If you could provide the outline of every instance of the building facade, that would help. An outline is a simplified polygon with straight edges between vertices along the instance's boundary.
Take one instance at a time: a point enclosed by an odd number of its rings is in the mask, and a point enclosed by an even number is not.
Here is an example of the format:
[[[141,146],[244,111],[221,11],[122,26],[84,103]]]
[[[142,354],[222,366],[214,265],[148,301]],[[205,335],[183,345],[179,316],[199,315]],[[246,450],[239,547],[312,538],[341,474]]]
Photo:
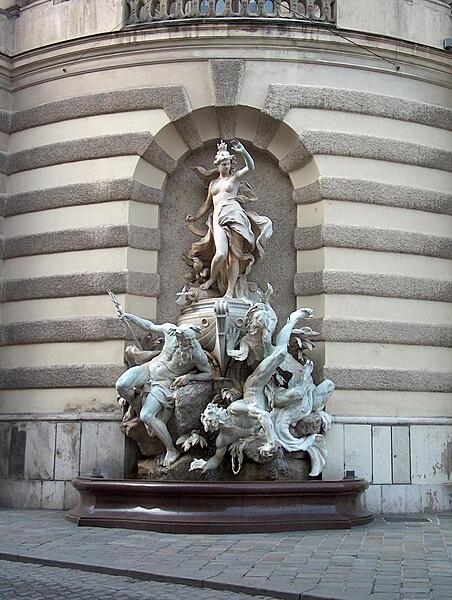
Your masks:
[[[323,478],[340,480],[348,470],[371,482],[365,501],[376,513],[451,509],[452,430],[451,271],[452,110],[450,44],[452,33],[450,0],[361,0],[235,1],[14,0],[2,2],[0,18],[0,164],[1,220],[0,505],[59,509],[74,504],[73,477],[100,468],[106,477],[130,476],[135,450],[120,431],[114,382],[123,370],[124,330],[107,298],[106,289],[113,289],[127,311],[158,320],[176,319],[175,294],[182,285],[184,266],[179,256],[191,241],[183,219],[201,204],[203,191],[188,167],[211,162],[217,140],[239,138],[257,159],[253,183],[259,195],[259,212],[272,218],[275,230],[267,264],[256,272],[259,283],[273,282],[280,319],[297,306],[314,307],[320,339],[314,353],[321,375],[334,379],[337,389],[328,409],[336,418],[328,438],[329,461]]]

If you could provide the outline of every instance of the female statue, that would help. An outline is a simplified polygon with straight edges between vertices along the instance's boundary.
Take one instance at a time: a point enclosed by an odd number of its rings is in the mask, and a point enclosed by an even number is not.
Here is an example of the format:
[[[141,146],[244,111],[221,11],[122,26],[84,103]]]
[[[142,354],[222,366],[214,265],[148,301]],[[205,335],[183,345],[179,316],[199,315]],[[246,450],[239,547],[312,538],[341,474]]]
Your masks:
[[[246,165],[238,170],[234,170],[234,156],[229,153],[226,142],[218,144],[214,163],[218,168],[218,177],[210,182],[206,199],[195,216],[187,215],[186,221],[190,223],[197,221],[211,211],[207,222],[208,232],[200,241],[193,244],[190,253],[191,258],[197,257],[203,261],[204,266],[210,265],[210,277],[199,286],[205,291],[216,284],[220,293],[228,298],[237,297],[247,297],[247,285],[246,278],[256,260],[264,255],[264,244],[272,233],[272,223],[267,217],[263,217],[243,205],[256,200],[249,185],[241,179],[255,167],[251,156],[240,142],[233,140],[231,144],[232,149],[243,156]]]

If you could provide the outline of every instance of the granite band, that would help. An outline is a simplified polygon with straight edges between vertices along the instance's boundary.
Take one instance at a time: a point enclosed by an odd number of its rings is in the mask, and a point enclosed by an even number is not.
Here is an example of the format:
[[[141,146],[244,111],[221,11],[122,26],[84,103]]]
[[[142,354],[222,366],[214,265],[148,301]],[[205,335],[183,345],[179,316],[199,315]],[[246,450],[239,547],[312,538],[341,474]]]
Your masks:
[[[452,194],[431,190],[364,180],[321,176],[318,180],[307,186],[294,190],[294,203],[299,204],[309,204],[325,199],[349,201],[370,204],[391,206],[451,215],[452,211]]]
[[[71,162],[119,156],[135,155],[140,156],[145,160],[168,174],[176,169],[176,161],[162,149],[149,132],[132,133],[100,136],[50,144],[18,152],[9,156],[7,167],[9,175],[28,170]]]
[[[109,340],[124,340],[131,336],[125,325],[116,317],[76,317],[68,319],[48,319],[30,322],[18,322],[2,326],[0,330],[0,345],[4,346],[9,345],[34,344],[62,342],[93,342]]]
[[[10,130],[10,117],[11,113],[8,111],[0,110],[0,132],[9,134]]]
[[[46,422],[67,422],[90,421],[94,422],[103,421],[111,421],[118,422],[122,420],[122,415],[118,412],[77,412],[65,413],[61,412],[21,413],[0,413],[0,423],[10,423],[26,421],[32,421],[37,422],[41,421]]]
[[[12,258],[22,256],[62,252],[108,248],[127,247],[148,250],[160,250],[160,230],[158,229],[126,225],[107,225],[88,228],[74,229],[43,233],[20,237],[9,238],[5,240],[3,258]]]
[[[5,151],[0,151],[0,174],[7,175],[9,174],[9,162],[8,155]]]
[[[192,110],[189,99],[183,86],[177,85],[169,85],[167,86],[132,88],[94,94],[82,95],[46,103],[35,107],[16,112],[11,114],[11,133],[38,126],[73,119],[98,115],[141,110],[157,109],[161,108],[167,113],[171,121],[176,121],[190,114]]]
[[[345,294],[414,299],[447,302],[452,301],[452,283],[444,280],[421,278],[399,275],[343,271],[326,271],[299,273],[295,275],[294,284],[295,296],[307,296],[323,294]]]
[[[385,369],[371,368],[367,369],[324,367],[324,376],[334,381],[337,389],[346,390],[378,390],[409,391],[448,392],[452,391],[452,373],[429,371]]]
[[[296,250],[310,250],[325,247],[336,247],[419,255],[443,258],[452,258],[452,241],[449,237],[406,231],[342,225],[327,224],[295,229],[294,242]]]
[[[318,341],[341,342],[353,342],[414,345],[425,346],[448,347],[452,346],[452,326],[426,324],[410,322],[370,319],[327,318],[315,318],[310,321],[310,326],[319,333]]]
[[[452,110],[442,106],[434,105],[371,93],[354,90],[338,89],[323,87],[283,84],[275,84],[269,86],[265,102],[264,111],[277,120],[282,121],[290,108],[307,108],[337,111],[376,116],[427,125],[444,129],[452,130]]]
[[[113,272],[77,273],[66,275],[32,278],[25,280],[11,280],[3,282],[1,293],[1,302],[46,298],[57,298],[106,294],[109,288],[116,293],[127,293],[150,297],[158,297],[160,277],[157,273],[139,273],[127,271]]]
[[[109,364],[104,365],[72,365],[41,367],[29,367],[25,369],[20,368],[0,369],[0,378],[1,384],[0,389],[28,389],[59,388],[114,387],[116,381],[124,370],[124,365]]]
[[[69,206],[75,206],[125,200],[132,200],[138,202],[153,204],[160,204],[162,195],[161,189],[151,188],[131,178],[125,179],[103,180],[99,181],[62,186],[13,195],[7,198],[3,216],[10,216]]]
[[[365,135],[326,131],[315,131],[309,130],[302,133],[299,143],[284,157],[280,161],[280,166],[283,171],[290,172],[300,168],[313,155],[324,155],[347,156],[386,161],[448,171],[452,171],[452,153],[444,150],[425,145]]]

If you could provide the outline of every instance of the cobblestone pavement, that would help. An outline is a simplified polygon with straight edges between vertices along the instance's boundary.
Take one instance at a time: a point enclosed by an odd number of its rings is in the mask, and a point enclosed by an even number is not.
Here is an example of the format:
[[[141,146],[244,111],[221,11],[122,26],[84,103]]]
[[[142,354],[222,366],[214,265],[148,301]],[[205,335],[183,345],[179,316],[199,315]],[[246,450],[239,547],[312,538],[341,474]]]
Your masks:
[[[64,520],[64,513],[57,511],[26,511],[3,509],[0,513],[0,559],[17,560],[108,574],[150,579],[206,588],[195,592],[205,593],[206,598],[220,598],[220,592],[211,589],[235,591],[244,599],[248,593],[295,600],[320,598],[360,600],[452,600],[452,514],[431,516],[426,520],[391,520],[379,517],[375,523],[350,530],[277,533],[272,534],[194,535],[167,534],[119,529],[79,528]],[[187,599],[197,598],[193,589],[185,587]],[[82,578],[92,577],[84,572]]]
[[[246,598],[252,600],[269,600],[267,596],[250,596],[239,593],[201,588],[188,588],[182,585],[151,581],[144,581],[127,577],[107,575],[33,564],[29,564],[0,561],[0,598],[7,600],[18,598],[30,600],[110,600],[115,597],[124,600],[241,600]]]

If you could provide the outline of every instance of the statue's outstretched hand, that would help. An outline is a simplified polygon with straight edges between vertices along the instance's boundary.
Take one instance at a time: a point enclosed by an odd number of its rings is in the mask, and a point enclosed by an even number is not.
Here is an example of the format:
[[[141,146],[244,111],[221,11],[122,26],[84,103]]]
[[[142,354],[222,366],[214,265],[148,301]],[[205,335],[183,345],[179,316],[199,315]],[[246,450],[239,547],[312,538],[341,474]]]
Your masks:
[[[175,390],[186,385],[190,382],[191,379],[189,375],[183,375],[178,377],[177,377],[170,386],[172,390]]]
[[[230,145],[232,150],[239,153],[243,153],[245,150],[245,149],[242,143],[235,139],[233,140],[231,140]]]
[[[276,447],[276,443],[267,443],[260,447],[259,448],[259,454],[264,457],[267,458],[271,456],[271,455],[274,451]]]

